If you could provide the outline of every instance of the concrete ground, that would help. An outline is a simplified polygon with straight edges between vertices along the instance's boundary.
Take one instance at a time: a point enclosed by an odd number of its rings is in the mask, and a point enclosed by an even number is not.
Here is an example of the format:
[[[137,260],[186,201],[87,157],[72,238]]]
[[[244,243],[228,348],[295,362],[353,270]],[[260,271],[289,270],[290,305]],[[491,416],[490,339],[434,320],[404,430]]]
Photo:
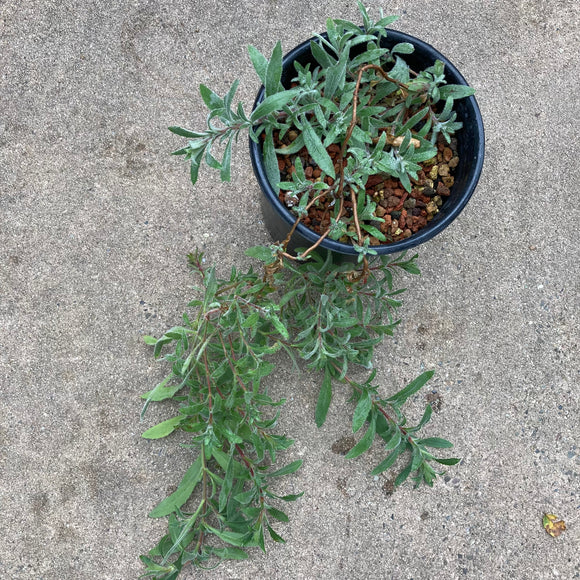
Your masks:
[[[286,51],[323,28],[327,16],[357,19],[355,1],[204,1],[2,0],[0,8],[0,579],[135,579],[143,569],[138,559],[164,533],[165,521],[147,519],[147,514],[179,480],[189,456],[174,440],[146,441],[139,434],[172,412],[161,405],[139,424],[140,396],[164,374],[140,336],[159,333],[177,322],[193,290],[184,255],[198,245],[224,272],[233,264],[249,264],[243,249],[268,240],[259,212],[259,193],[243,143],[234,156],[232,183],[220,184],[207,170],[193,190],[184,163],[168,154],[181,144],[165,127],[176,124],[199,128],[206,118],[197,87],[202,82],[222,93],[239,77],[239,97],[250,103],[258,87],[244,48],[251,43],[268,54],[279,37]],[[382,4],[386,12],[403,15],[396,27],[428,41],[450,58],[476,89],[488,136],[486,164],[476,194],[456,223],[419,250],[423,278],[405,280],[409,288],[397,336],[377,349],[376,364],[386,394],[401,387],[425,367],[438,371],[425,394],[436,392],[442,404],[428,431],[451,439],[463,461],[431,489],[415,491],[407,485],[391,493],[386,479],[367,475],[382,456],[380,449],[349,463],[331,449],[350,429],[347,393],[337,395],[327,424],[319,431],[312,421],[318,381],[311,375],[295,376],[283,365],[270,381],[275,393],[289,397],[279,429],[297,440],[285,457],[304,459],[304,469],[284,482],[285,490],[308,492],[289,508],[291,522],[280,528],[288,543],[206,573],[188,572],[183,578],[400,579],[504,578],[508,579],[580,578],[580,446],[578,240],[580,182],[577,169],[580,127],[580,5],[574,0],[396,0]],[[545,511],[564,518],[569,529],[559,538],[549,537],[540,525]],[[418,415],[422,399],[409,412]]]

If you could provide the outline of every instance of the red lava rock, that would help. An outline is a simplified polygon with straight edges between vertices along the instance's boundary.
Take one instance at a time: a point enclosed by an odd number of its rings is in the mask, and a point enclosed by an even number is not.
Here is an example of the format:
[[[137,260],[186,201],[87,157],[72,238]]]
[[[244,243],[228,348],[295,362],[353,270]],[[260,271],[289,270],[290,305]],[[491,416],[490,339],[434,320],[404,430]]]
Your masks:
[[[387,175],[378,175],[370,176],[366,185],[366,192],[377,204],[375,215],[383,220],[380,224],[380,229],[387,237],[387,243],[407,238],[427,225],[433,215],[426,211],[427,204],[434,203],[436,198],[438,207],[442,203],[441,199],[433,196],[448,197],[453,183],[453,171],[459,163],[457,152],[457,140],[452,139],[449,145],[440,135],[437,141],[437,163],[434,158],[421,164],[424,169],[417,172],[417,179],[411,179],[414,189],[410,192],[405,191],[399,180]],[[281,173],[282,180],[290,181],[295,170],[294,163],[298,156],[302,162],[306,178],[313,182],[323,174],[304,146],[297,154],[278,155],[278,167]],[[332,195],[320,199],[316,206],[311,207],[302,223],[320,235],[326,231],[330,224],[334,209],[331,205]],[[339,161],[341,150],[339,144],[334,144],[326,149],[332,159],[337,178],[341,169]],[[348,196],[343,202],[341,217],[351,218],[353,214],[353,206]],[[278,132],[274,132],[275,145],[279,148],[289,145],[293,140],[288,132],[281,143],[278,137]],[[444,166],[437,179],[427,181],[427,175],[435,163],[440,167]],[[288,192],[280,191],[280,200],[289,205]],[[337,183],[337,179],[326,176],[324,181],[331,187]],[[369,236],[370,243],[374,246],[379,246],[382,242],[373,236]],[[342,160],[343,167],[347,165],[348,158]],[[318,193],[312,192],[310,199]],[[264,133],[259,138],[264,139]]]
[[[382,232],[386,234],[391,232],[390,231],[391,226],[392,222],[392,220],[391,215],[387,214],[383,216],[385,221],[381,224],[380,228]]]
[[[380,175],[370,175],[368,179],[366,184],[366,188],[368,189],[373,187],[377,185],[383,181],[384,177]]]

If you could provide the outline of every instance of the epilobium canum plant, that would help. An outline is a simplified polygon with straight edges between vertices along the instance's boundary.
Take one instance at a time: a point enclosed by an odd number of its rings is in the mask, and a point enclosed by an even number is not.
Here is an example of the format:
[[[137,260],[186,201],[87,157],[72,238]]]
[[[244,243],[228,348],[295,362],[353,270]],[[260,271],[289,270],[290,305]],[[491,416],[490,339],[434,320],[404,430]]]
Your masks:
[[[271,480],[295,472],[303,462],[297,460],[280,468],[274,465],[293,440],[274,431],[283,401],[272,400],[263,384],[274,368],[271,355],[281,350],[306,362],[309,369],[321,371],[322,381],[314,418],[318,427],[324,423],[331,403],[333,381],[350,385],[355,405],[352,423],[353,432],[367,431],[345,457],[354,458],[370,449],[377,435],[385,441],[386,456],[371,473],[375,476],[394,466],[400,456],[406,456],[394,483],[399,486],[411,475],[418,486],[421,482],[432,485],[437,473],[434,464],[453,465],[459,460],[435,457],[433,449],[453,446],[441,438],[421,438],[417,433],[430,419],[432,410],[429,404],[417,426],[407,426],[402,407],[434,374],[426,371],[394,396],[382,396],[373,370],[365,381],[356,380],[348,374],[352,364],[370,368],[374,346],[394,330],[401,291],[394,288],[394,272],[404,270],[417,275],[416,255],[409,259],[380,257],[370,261],[366,278],[361,277],[362,265],[354,269],[351,264],[333,265],[330,253],[325,260],[312,251],[310,261],[286,261],[285,267],[260,275],[252,270],[242,274],[233,267],[229,279],[218,279],[213,268],[204,268],[200,254],[190,255],[190,262],[201,281],[200,298],[190,303],[191,313],[184,315],[182,326],[174,327],[159,338],[145,337],[157,357],[163,357],[172,367],[166,378],[146,396],[145,410],[150,402],[171,399],[178,405],[175,416],[144,432],[144,438],[163,438],[178,428],[191,434],[192,461],[176,491],[160,503],[149,515],[155,517],[169,516],[169,532],[143,560],[151,577],[166,580],[176,578],[183,566],[209,567],[224,559],[246,559],[246,549],[257,546],[265,550],[265,534],[278,543],[284,541],[275,527],[289,518],[280,508],[281,503],[298,499],[303,493],[276,494],[269,488]],[[272,265],[271,250],[258,246],[247,253]]]
[[[248,115],[241,103],[234,104],[237,81],[223,98],[202,85],[201,95],[209,110],[207,128],[199,132],[172,126],[172,131],[189,139],[188,144],[174,153],[190,161],[192,183],[196,181],[202,163],[220,171],[221,180],[230,180],[231,146],[243,129],[262,148],[264,165],[269,182],[295,217],[320,234],[318,244],[325,238],[351,243],[365,266],[367,256],[377,254],[373,247],[407,238],[425,226],[437,213],[454,182],[453,171],[459,162],[454,134],[462,125],[454,111],[454,101],[474,94],[472,87],[447,84],[443,62],[438,60],[424,70],[413,71],[403,58],[414,51],[413,45],[404,41],[386,49],[380,42],[389,35],[385,27],[395,21],[397,17],[385,17],[374,23],[359,1],[363,27],[341,20],[328,20],[326,36],[319,35],[309,44],[314,63],[304,66],[295,61],[295,75],[287,87],[282,84],[283,59],[280,42],[276,45],[269,61],[252,46],[249,51],[253,65],[264,86],[264,98]],[[215,147],[225,149],[220,162],[215,156]]]
[[[201,284],[181,323],[158,338],[146,337],[156,356],[170,364],[169,374],[145,398],[144,412],[152,401],[173,400],[175,415],[143,433],[145,438],[158,439],[178,430],[190,433],[191,460],[178,487],[151,512],[151,517],[169,517],[169,531],[142,560],[151,579],[174,580],[186,565],[208,569],[225,559],[245,559],[250,547],[265,549],[266,538],[283,543],[278,524],[289,520],[281,506],[302,496],[294,490],[280,494],[271,482],[299,470],[301,461],[277,465],[293,441],[275,430],[284,401],[271,399],[267,387],[275,353],[284,352],[322,377],[313,421],[320,427],[326,421],[335,384],[347,384],[353,392],[352,433],[364,432],[345,458],[355,458],[369,450],[378,436],[383,442],[385,455],[372,471],[373,476],[395,468],[397,486],[411,477],[416,484],[434,485],[438,465],[454,465],[459,459],[437,457],[436,449],[453,447],[447,440],[418,434],[432,416],[429,404],[417,425],[409,426],[402,408],[434,374],[426,371],[393,396],[384,394],[372,366],[374,347],[395,330],[402,289],[396,287],[397,273],[419,274],[416,257],[376,255],[375,246],[408,235],[415,218],[430,216],[422,197],[448,186],[434,183],[444,160],[452,166],[454,132],[460,128],[453,111],[454,100],[472,94],[468,87],[446,84],[443,63],[437,62],[423,71],[412,71],[400,55],[409,54],[414,48],[405,42],[386,50],[380,43],[394,17],[382,18],[374,24],[359,2],[364,27],[341,20],[327,21],[327,36],[318,36],[311,46],[316,66],[297,66],[292,86],[282,87],[282,50],[278,42],[269,61],[250,46],[250,57],[265,88],[265,97],[249,115],[240,104],[233,106],[237,82],[223,99],[202,85],[200,94],[210,110],[207,129],[196,131],[173,127],[172,131],[189,139],[187,146],[176,152],[190,160],[193,183],[203,162],[220,171],[222,180],[230,179],[231,146],[243,129],[262,147],[268,177],[296,218],[288,236],[269,247],[252,247],[246,254],[263,262],[261,271],[232,269],[229,278],[221,280],[196,252],[189,261]],[[294,255],[287,248],[299,222],[321,226],[320,239],[350,240],[358,255],[357,263],[336,263],[331,253],[318,254],[318,242]],[[373,181],[388,190],[393,179],[400,185],[391,196],[368,186]],[[367,379],[360,381],[352,366],[369,370]],[[214,156],[222,148],[221,162]]]

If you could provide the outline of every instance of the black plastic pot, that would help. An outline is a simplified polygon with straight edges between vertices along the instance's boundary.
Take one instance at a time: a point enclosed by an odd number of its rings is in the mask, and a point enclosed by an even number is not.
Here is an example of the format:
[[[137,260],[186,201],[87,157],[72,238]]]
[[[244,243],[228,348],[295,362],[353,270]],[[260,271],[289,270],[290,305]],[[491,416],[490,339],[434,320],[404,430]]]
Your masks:
[[[485,144],[483,122],[476,100],[473,96],[457,100],[453,109],[457,112],[457,120],[463,122],[463,128],[457,133],[459,162],[454,174],[454,183],[451,193],[433,219],[422,229],[405,240],[373,247],[380,254],[391,254],[412,248],[429,240],[442,231],[460,214],[474,192],[482,170]],[[250,152],[254,171],[263,193],[262,202],[262,210],[265,224],[275,241],[283,241],[295,221],[295,217],[282,203],[268,181],[263,162],[261,146],[250,140]],[[389,29],[387,38],[383,39],[382,46],[389,48],[400,42],[411,42],[416,49],[411,55],[404,55],[404,59],[413,70],[422,70],[430,66],[438,59],[445,63],[446,80],[450,84],[468,84],[453,64],[444,56],[428,44],[412,36]],[[310,51],[310,39],[295,48],[284,57],[283,63],[282,84],[289,88],[291,80],[295,77],[294,60],[305,66],[308,63],[316,64]],[[320,236],[302,224],[299,224],[290,244],[290,250],[300,247],[309,247],[317,241]],[[351,245],[327,239],[321,243],[320,247],[342,255],[343,260],[353,259],[357,254]],[[264,96],[264,87],[261,87],[254,104],[254,109]]]

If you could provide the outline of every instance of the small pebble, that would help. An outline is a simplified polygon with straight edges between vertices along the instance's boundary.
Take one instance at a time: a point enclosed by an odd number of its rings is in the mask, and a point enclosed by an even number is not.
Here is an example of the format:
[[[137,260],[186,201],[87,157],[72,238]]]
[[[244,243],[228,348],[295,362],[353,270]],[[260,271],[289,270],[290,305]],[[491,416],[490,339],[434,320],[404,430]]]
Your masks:
[[[428,214],[432,215],[438,212],[437,204],[433,201],[431,201],[426,207]]]

